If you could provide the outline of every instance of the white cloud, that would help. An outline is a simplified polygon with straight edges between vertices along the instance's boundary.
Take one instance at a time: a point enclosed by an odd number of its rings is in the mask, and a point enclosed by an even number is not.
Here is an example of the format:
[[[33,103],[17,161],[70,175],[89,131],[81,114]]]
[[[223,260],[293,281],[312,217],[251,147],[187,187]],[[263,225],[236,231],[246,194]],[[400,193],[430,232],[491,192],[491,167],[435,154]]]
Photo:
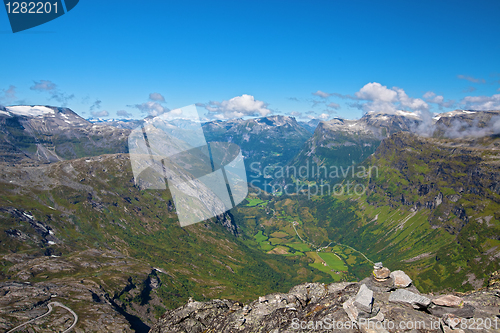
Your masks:
[[[500,94],[496,94],[492,96],[468,96],[462,99],[460,103],[463,105],[464,109],[475,110],[500,110]]]
[[[340,105],[336,103],[332,102],[328,104],[327,107],[335,109],[339,109],[340,107]]]
[[[128,118],[132,117],[132,114],[124,110],[120,110],[116,111],[117,116],[122,117]]]
[[[105,117],[109,116],[109,115],[108,111],[103,110],[101,111],[90,112],[92,113],[90,114],[94,117]]]
[[[311,100],[312,104],[312,107],[316,107],[319,104],[325,104],[326,101],[324,100]]]
[[[74,94],[69,95],[57,89],[57,85],[53,82],[49,80],[42,80],[38,81],[34,81],[34,85],[30,87],[30,90],[49,93],[50,95],[49,99],[53,99],[62,104],[62,106],[66,106],[67,102],[75,97]]]
[[[7,90],[4,90],[4,94],[6,98],[10,100],[14,100],[16,97],[16,87],[12,85],[11,84]]]
[[[469,81],[469,82],[478,83],[486,83],[486,81],[484,79],[476,78],[470,76],[462,75],[457,75],[457,78]]]
[[[324,113],[321,114],[317,117],[322,120],[327,120],[330,116],[328,114]]]
[[[149,101],[141,104],[137,104],[132,106],[138,109],[142,112],[146,113],[150,116],[158,116],[170,110],[164,107],[160,104],[156,102]]]
[[[365,111],[376,111],[389,113],[393,113],[399,109],[404,109],[414,111],[428,111],[429,107],[427,103],[423,100],[418,98],[412,98],[407,95],[403,89],[397,87],[389,88],[376,82],[372,82],[367,84],[354,94],[358,100],[364,100],[369,102],[363,103],[356,103],[357,107],[361,107]]]
[[[56,84],[49,80],[42,80],[38,81],[34,81],[34,85],[30,87],[31,90],[40,91],[51,91],[56,89]]]
[[[453,100],[449,100],[445,102],[444,97],[441,95],[436,95],[434,92],[430,91],[426,92],[423,96],[426,102],[431,103],[437,104],[441,110],[443,107],[448,108],[452,107],[455,103],[455,101]]]
[[[382,86],[380,83],[375,82],[369,83],[360,89],[360,91],[355,93],[355,96],[360,99],[384,102],[394,102],[397,98],[397,92],[393,90],[387,88],[387,86]]]
[[[231,99],[220,102],[214,101],[209,102],[205,107],[209,112],[207,116],[210,118],[221,119],[228,119],[239,118],[247,116],[266,116],[272,112],[267,107],[267,103],[257,100],[252,95],[244,94],[241,96],[237,96]]]
[[[165,102],[165,99],[163,95],[155,92],[156,93],[150,93],[149,95],[149,99],[153,101],[161,102]]]
[[[298,118],[302,118],[303,116],[303,114],[301,112],[293,111],[289,113],[290,116]]]
[[[8,89],[2,89],[3,94],[0,94],[0,101],[10,102],[16,99],[16,88],[14,85],[10,85]]]
[[[319,90],[316,92],[312,93],[312,95],[321,97],[322,98],[327,98],[333,94],[331,94],[327,93],[320,90]]]
[[[421,99],[417,98],[412,98],[407,95],[404,91],[403,89],[394,87],[393,89],[397,92],[397,96],[400,104],[403,108],[408,109],[415,111],[426,111],[430,108],[429,107],[427,103]]]
[[[430,91],[429,91],[427,92],[423,95],[423,98],[428,99],[432,98],[433,97],[437,95],[434,92]]]
[[[466,93],[470,93],[475,91],[478,90],[474,87],[471,86],[467,88],[462,91],[462,92]]]

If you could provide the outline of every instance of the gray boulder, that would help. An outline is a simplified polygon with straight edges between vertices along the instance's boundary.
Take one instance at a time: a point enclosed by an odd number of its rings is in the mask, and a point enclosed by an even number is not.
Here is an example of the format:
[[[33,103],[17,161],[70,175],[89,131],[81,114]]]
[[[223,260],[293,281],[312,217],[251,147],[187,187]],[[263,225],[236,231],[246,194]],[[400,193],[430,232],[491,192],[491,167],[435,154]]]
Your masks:
[[[395,271],[391,272],[390,276],[393,280],[394,287],[399,288],[405,288],[409,286],[412,282],[411,278],[405,273],[400,270]]]
[[[372,312],[373,300],[373,291],[369,289],[368,288],[364,283],[360,288],[356,296],[354,301],[354,305],[363,311],[367,313],[371,313]]]
[[[431,304],[431,300],[425,296],[419,295],[404,289],[398,289],[390,293],[389,300],[390,302],[410,304],[415,308],[427,308]]]

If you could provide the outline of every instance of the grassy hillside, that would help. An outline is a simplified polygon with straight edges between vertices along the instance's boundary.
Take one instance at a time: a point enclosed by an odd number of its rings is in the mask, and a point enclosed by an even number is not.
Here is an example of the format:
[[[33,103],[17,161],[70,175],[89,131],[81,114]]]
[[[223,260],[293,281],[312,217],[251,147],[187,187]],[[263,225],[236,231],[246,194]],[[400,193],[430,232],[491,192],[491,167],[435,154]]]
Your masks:
[[[367,195],[359,200],[362,216],[366,216],[362,222],[362,234],[375,240],[370,234],[377,230],[379,234],[378,241],[389,246],[376,251],[389,257],[391,253],[397,253],[399,265],[417,273],[420,285],[426,289],[447,288],[467,290],[484,285],[489,274],[499,268],[500,248],[498,236],[500,232],[500,185],[498,137],[463,140],[424,138],[405,133],[399,133],[384,141],[374,155],[365,163],[379,166],[379,178],[373,177],[367,181]],[[399,240],[390,238],[384,231],[395,230],[407,230],[407,236]],[[379,215],[377,221],[369,225],[369,218]],[[390,213],[396,217],[381,219],[384,215]],[[390,219],[401,222],[390,227]]]
[[[344,179],[344,184],[354,181],[365,186],[366,191],[359,195],[309,196],[305,193],[287,196],[271,197],[264,208],[254,199],[245,207],[238,208],[239,214],[234,214],[244,231],[249,235],[255,235],[262,251],[268,251],[272,247],[288,247],[287,253],[298,249],[294,243],[306,243],[314,249],[326,247],[323,251],[334,252],[335,244],[351,249],[360,259],[350,263],[345,261],[350,276],[361,278],[370,273],[370,262],[381,261],[392,270],[402,269],[410,274],[418,288],[425,291],[449,289],[465,291],[486,285],[488,275],[500,267],[500,159],[497,136],[471,140],[455,140],[418,137],[407,133],[398,133],[383,141],[375,153],[360,165],[366,168],[377,166],[378,171],[369,176]],[[296,228],[303,241],[295,233],[291,226],[292,221],[297,221]],[[276,240],[276,231],[288,234]]]
[[[179,227],[170,193],[158,190],[142,190],[135,186],[128,155],[118,154],[72,160],[35,167],[15,167],[3,166],[0,181],[0,251],[1,258],[0,281],[56,281],[61,278],[93,281],[102,287],[123,310],[138,315],[158,317],[166,308],[173,308],[185,303],[190,296],[198,300],[225,298],[245,301],[270,292],[288,290],[291,286],[304,281],[329,281],[329,275],[310,267],[305,258],[268,255],[249,247],[237,236],[223,226],[232,223],[230,215],[183,228]],[[104,264],[105,258],[91,256],[89,265],[80,265],[77,257],[88,258],[87,249],[103,252],[114,251],[130,264]],[[24,257],[34,259],[24,266],[17,265]],[[157,288],[148,287],[152,278],[159,281]]]

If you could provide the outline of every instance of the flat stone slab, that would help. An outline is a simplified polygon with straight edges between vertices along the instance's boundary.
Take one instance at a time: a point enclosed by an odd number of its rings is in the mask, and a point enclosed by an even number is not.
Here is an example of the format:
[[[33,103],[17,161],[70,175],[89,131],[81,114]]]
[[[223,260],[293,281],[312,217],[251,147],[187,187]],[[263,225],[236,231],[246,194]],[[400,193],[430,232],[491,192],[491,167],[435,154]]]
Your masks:
[[[431,303],[430,299],[424,296],[419,295],[404,289],[398,289],[390,293],[389,300],[390,302],[401,303],[411,304],[414,308],[424,308],[428,307]]]
[[[390,277],[390,275],[391,271],[387,268],[385,267],[383,267],[379,269],[374,269],[373,274],[376,279],[386,279]]]
[[[446,295],[438,297],[432,300],[432,304],[433,303],[437,305],[449,307],[459,308],[463,307],[464,303],[463,299],[457,296],[451,295]]]
[[[371,313],[372,312],[373,300],[373,291],[369,289],[366,285],[367,284],[362,284],[356,296],[353,304],[361,310],[367,313]]]
[[[393,283],[396,288],[405,288],[409,286],[412,282],[411,278],[405,273],[400,270],[395,271],[391,272],[390,276],[393,280]]]

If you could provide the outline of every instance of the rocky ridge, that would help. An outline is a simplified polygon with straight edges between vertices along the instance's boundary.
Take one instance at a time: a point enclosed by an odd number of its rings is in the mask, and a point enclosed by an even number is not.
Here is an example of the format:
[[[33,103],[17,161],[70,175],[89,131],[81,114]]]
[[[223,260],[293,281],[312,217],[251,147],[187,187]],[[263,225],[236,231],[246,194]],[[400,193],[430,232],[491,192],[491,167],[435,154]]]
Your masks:
[[[340,167],[346,167],[363,162],[367,158],[374,153],[383,140],[396,133],[403,132],[413,133],[426,137],[446,138],[457,139],[467,137],[477,138],[492,135],[497,135],[500,131],[500,111],[474,111],[458,110],[434,115],[400,110],[393,113],[376,112],[372,111],[366,113],[359,119],[352,120],[339,118],[335,118],[328,121],[321,121],[317,126],[312,137],[307,140],[298,154],[288,164],[296,169],[306,166],[309,170],[306,177],[310,181],[336,182],[340,179],[320,179],[314,169],[320,166],[328,168],[333,166]],[[288,178],[280,183],[293,183]]]
[[[246,305],[231,300],[212,300],[208,302],[198,302],[191,299],[182,307],[167,311],[151,329],[149,333],[183,332],[187,333],[210,332],[324,332],[335,330],[342,332],[453,332],[500,332],[500,318],[498,309],[500,305],[500,289],[498,289],[498,272],[494,273],[488,287],[467,294],[445,295],[422,294],[411,283],[411,279],[402,271],[391,272],[377,262],[373,275],[359,282],[346,282],[326,284],[314,283],[305,283],[294,287],[287,293],[277,293],[263,296]],[[382,269],[384,278],[379,277]]]

